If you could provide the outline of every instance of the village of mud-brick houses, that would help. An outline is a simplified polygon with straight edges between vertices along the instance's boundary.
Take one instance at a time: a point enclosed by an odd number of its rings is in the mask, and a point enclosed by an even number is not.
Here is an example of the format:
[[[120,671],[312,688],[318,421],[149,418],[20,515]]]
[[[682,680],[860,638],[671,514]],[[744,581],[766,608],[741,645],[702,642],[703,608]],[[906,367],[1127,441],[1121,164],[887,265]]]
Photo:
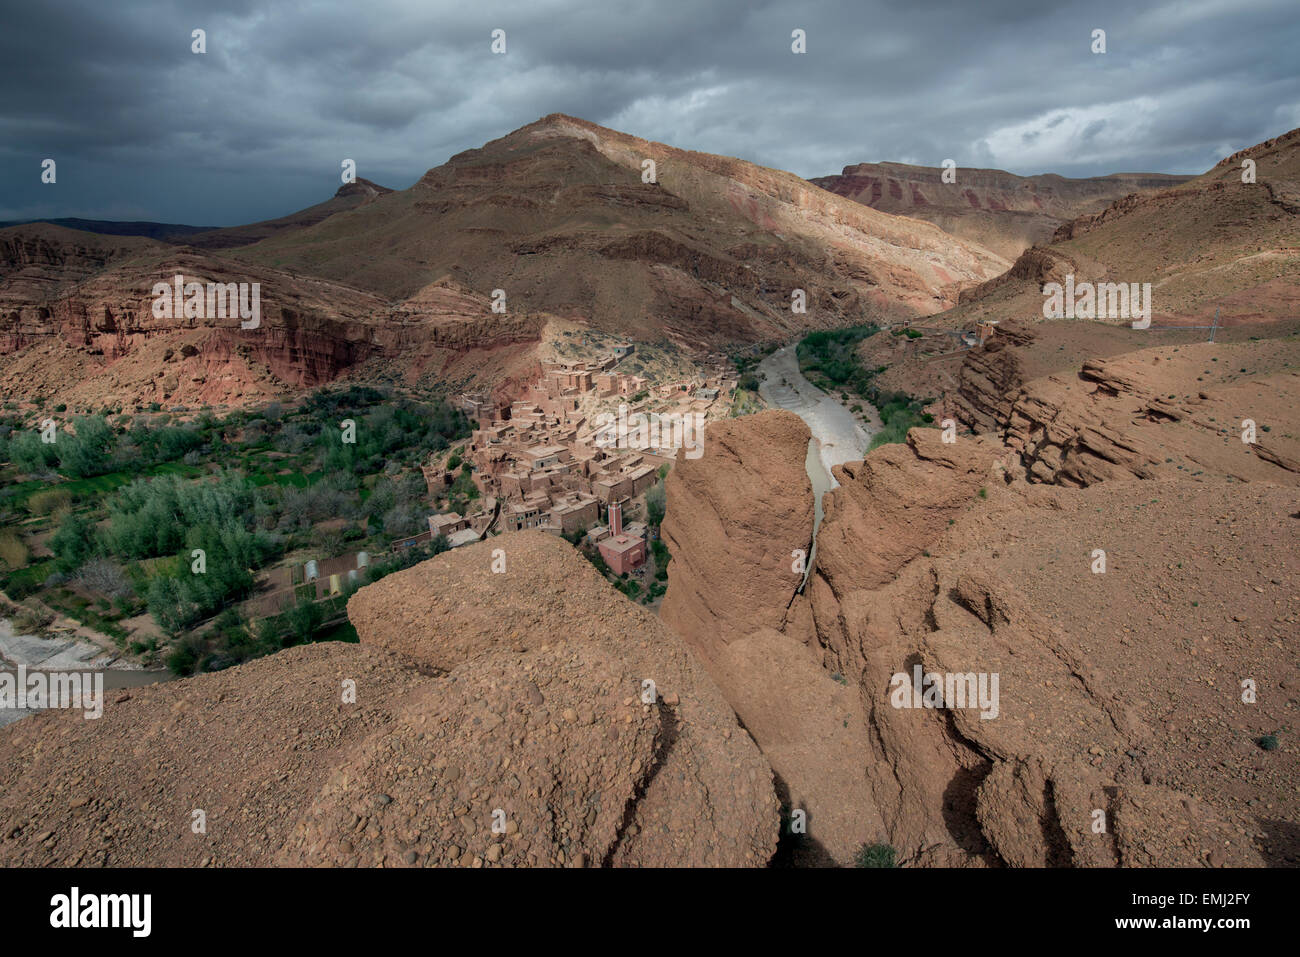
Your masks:
[[[541,375],[516,394],[465,393],[456,402],[476,426],[463,456],[479,494],[478,511],[463,516],[455,512],[430,516],[428,533],[393,543],[395,548],[443,534],[453,547],[478,540],[489,534],[535,528],[570,536],[582,531],[586,544],[596,547],[615,574],[630,571],[645,562],[646,530],[644,523],[625,521],[645,492],[658,481],[662,467],[674,461],[683,436],[666,429],[649,433],[644,441],[624,435],[616,443],[596,424],[602,412],[612,419],[622,408],[625,415],[660,419],[690,417],[701,423],[728,414],[737,379],[724,355],[709,356],[699,364],[699,373],[683,380],[657,384],[642,375],[619,373],[614,368],[635,349],[624,343],[592,361],[542,363]],[[431,496],[437,499],[452,483],[454,475],[439,464],[424,469]]]

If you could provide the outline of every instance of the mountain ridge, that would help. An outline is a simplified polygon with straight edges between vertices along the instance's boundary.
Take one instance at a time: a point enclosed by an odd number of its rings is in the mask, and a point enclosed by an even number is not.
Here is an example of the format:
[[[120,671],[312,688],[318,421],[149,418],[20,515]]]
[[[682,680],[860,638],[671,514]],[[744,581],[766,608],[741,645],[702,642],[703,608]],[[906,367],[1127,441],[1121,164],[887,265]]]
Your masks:
[[[1158,173],[1114,173],[1096,177],[1072,178],[1049,172],[1024,177],[998,169],[959,167],[951,170],[885,161],[845,166],[839,175],[816,177],[810,181],[826,189],[882,211],[915,217],[935,224],[957,236],[973,240],[1013,260],[1027,247],[1046,242],[1060,225],[1086,213],[1098,212],[1111,202],[1129,194],[1173,187],[1193,177]],[[956,177],[951,184],[942,179],[948,171]]]

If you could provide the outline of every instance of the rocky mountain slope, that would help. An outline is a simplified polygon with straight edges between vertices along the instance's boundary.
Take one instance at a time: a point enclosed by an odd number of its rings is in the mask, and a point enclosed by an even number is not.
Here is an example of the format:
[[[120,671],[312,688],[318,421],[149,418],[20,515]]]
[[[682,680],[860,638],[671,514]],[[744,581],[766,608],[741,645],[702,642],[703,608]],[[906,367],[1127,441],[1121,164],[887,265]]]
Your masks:
[[[37,220],[13,220],[0,222],[0,229],[41,224],[95,234],[110,236],[147,238],[167,242],[184,243],[189,237],[217,229],[212,227],[145,221],[123,221],[93,220],[74,217],[62,217]]]
[[[55,300],[81,282],[119,261],[146,258],[161,245],[145,237],[107,236],[41,223],[0,230],[0,300],[3,304],[7,332],[15,318],[14,311],[24,305],[34,306]]]
[[[641,338],[667,337],[687,346],[787,337],[798,330],[880,318],[926,314],[956,302],[957,291],[1005,269],[1004,259],[922,223],[877,212],[810,186],[798,177],[731,158],[683,151],[556,113],[431,170],[415,185],[301,231],[234,251],[241,261],[284,264],[390,297],[408,295],[419,285],[446,274],[481,294],[504,289],[511,307],[586,319],[603,330]],[[791,292],[798,287],[807,292],[807,314],[791,313]],[[643,182],[643,162],[655,163],[655,182]]]
[[[231,248],[250,244],[280,234],[290,235],[300,229],[317,224],[338,213],[358,208],[394,191],[363,178],[358,178],[354,181],[340,186],[331,199],[283,217],[257,223],[209,230],[184,237],[181,241],[187,245],[210,250]]]
[[[1083,362],[1043,376],[1031,376],[1036,339],[1053,337],[1041,326],[1011,326],[1007,335],[966,357],[951,408],[958,419],[975,430],[999,434],[1037,481],[1086,486],[1106,478],[1227,476],[1236,481],[1300,482],[1300,436],[1286,428],[1300,395],[1300,335],[1275,338],[1253,337],[1244,341],[1156,346]]]
[[[87,721],[79,713],[48,711],[0,730],[0,861],[6,865],[215,866],[288,865],[391,866],[758,866],[775,850],[778,822],[771,770],[706,674],[658,619],[616,592],[567,543],[543,532],[524,532],[444,554],[358,591],[348,608],[362,644],[326,643],[291,649],[223,672],[119,693],[107,700],[102,719]],[[193,830],[194,810],[205,811],[206,832]],[[492,572],[496,548],[505,552],[504,572]],[[351,681],[356,703],[344,699]]]
[[[276,233],[315,224],[335,213],[354,208],[392,190],[359,177],[353,182],[340,186],[331,199],[283,217],[257,223],[231,227],[215,227],[141,221],[124,222],[75,218],[62,218],[0,222],[0,229],[41,224],[107,236],[132,236],[148,238],[175,245],[188,245],[208,249],[228,248],[258,241]]]
[[[1077,179],[1050,174],[1022,177],[1002,170],[957,167],[954,183],[943,182],[944,169],[888,162],[847,165],[839,175],[812,178],[811,183],[881,211],[923,219],[960,238],[970,240],[1014,261],[1027,247],[1049,242],[1058,227],[1078,217],[1098,212],[1125,196],[1171,188],[1191,177],[1149,173],[1125,173]]]
[[[1152,326],[1211,325],[1218,312],[1220,326],[1272,322],[1300,318],[1300,130],[1294,130],[1226,158],[1208,172],[1176,187],[1149,194],[1127,196],[1097,214],[1085,216],[1059,227],[1050,243],[1026,249],[1004,275],[961,293],[959,306],[932,318],[931,323],[968,328],[981,319],[1036,321],[1043,317],[1044,283],[1063,283],[1069,274],[1078,282],[1150,283],[1152,287]],[[1244,160],[1254,161],[1254,182],[1242,182]]]

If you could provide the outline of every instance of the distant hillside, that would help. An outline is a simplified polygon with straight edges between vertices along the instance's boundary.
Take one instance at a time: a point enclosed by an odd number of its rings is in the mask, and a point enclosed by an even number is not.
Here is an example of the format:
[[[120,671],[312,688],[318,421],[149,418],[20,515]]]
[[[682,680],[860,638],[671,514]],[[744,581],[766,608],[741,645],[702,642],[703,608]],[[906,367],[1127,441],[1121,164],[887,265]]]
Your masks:
[[[216,228],[142,221],[125,222],[69,218],[53,218],[6,221],[0,223],[0,229],[16,226],[44,223],[68,229],[113,236],[137,236],[169,242],[185,242],[193,235],[208,232]]]
[[[1153,325],[1195,325],[1212,323],[1217,310],[1221,324],[1268,322],[1300,317],[1300,133],[1300,128],[1227,157],[1206,173],[1170,189],[1122,198],[1100,211],[1060,225],[1049,243],[1025,251],[1005,274],[962,294],[960,306],[933,318],[932,323],[968,326],[980,318],[1042,320],[1044,282],[1061,282],[1071,273],[1077,282],[1152,283]],[[1249,159],[1255,162],[1255,183],[1242,183],[1242,161]]]
[[[355,182],[341,186],[331,199],[283,217],[251,224],[229,227],[193,226],[142,221],[124,222],[68,218],[20,220],[0,222],[0,228],[46,223],[68,229],[113,236],[138,236],[178,245],[189,245],[205,249],[231,248],[256,242],[284,231],[313,225],[338,212],[356,208],[393,190],[359,177]]]
[[[1192,177],[1149,173],[1122,173],[1090,178],[1072,179],[1053,174],[1021,177],[999,169],[956,168],[956,183],[942,182],[943,169],[886,162],[846,166],[840,175],[814,178],[810,181],[837,194],[885,212],[915,217],[935,224],[954,235],[978,243],[1011,260],[1031,245],[1047,242],[1062,223],[1088,213],[1099,212],[1110,203],[1128,194],[1170,188]]]
[[[215,229],[185,238],[186,243],[202,249],[221,249],[238,247],[261,241],[275,235],[314,225],[337,213],[355,209],[394,191],[359,177],[355,182],[340,186],[331,199],[283,217],[252,224]]]

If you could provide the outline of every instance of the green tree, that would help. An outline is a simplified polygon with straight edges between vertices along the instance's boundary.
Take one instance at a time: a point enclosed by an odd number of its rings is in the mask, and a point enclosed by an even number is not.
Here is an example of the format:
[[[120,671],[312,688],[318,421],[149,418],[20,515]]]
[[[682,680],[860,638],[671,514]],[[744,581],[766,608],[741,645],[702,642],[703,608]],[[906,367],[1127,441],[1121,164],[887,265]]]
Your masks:
[[[188,583],[185,579],[169,575],[161,575],[154,578],[150,583],[146,593],[146,602],[151,615],[157,623],[168,635],[177,636],[190,624],[197,619],[198,613],[195,602],[191,598]]]
[[[66,574],[79,567],[96,553],[95,536],[95,525],[89,519],[75,512],[67,512],[48,542],[56,558],[56,568]]]
[[[658,527],[662,522],[666,513],[666,492],[664,482],[660,481],[646,490],[645,497],[648,523],[653,527]]]
[[[26,474],[35,474],[51,471],[59,464],[56,433],[56,443],[52,444],[44,443],[38,431],[25,429],[14,434],[9,444],[9,459],[20,472]]]
[[[316,631],[324,621],[325,611],[324,606],[309,598],[302,598],[283,615],[293,643],[302,643],[309,642]]]
[[[114,434],[103,415],[91,417],[78,417],[74,422],[75,434],[69,434],[61,438],[59,452],[62,468],[74,477],[82,478],[106,473],[112,469]]]

